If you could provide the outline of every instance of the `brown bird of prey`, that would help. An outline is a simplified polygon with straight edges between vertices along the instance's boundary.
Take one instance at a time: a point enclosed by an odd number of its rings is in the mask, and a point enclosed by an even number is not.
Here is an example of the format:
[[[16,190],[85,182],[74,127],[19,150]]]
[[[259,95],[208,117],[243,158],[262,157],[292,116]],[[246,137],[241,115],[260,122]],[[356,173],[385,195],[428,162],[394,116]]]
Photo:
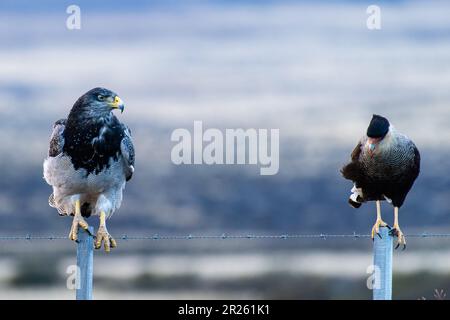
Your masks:
[[[49,204],[58,210],[60,215],[69,215],[74,217],[69,236],[71,240],[77,241],[78,227],[88,230],[88,225],[84,218],[94,215],[99,216],[100,220],[98,231],[96,235],[95,248],[100,248],[104,244],[105,251],[109,252],[111,248],[116,247],[116,242],[109,234],[106,227],[106,221],[121,205],[123,190],[127,181],[131,179],[134,171],[134,149],[129,128],[120,122],[112,112],[114,110],[124,110],[124,105],[121,99],[112,91],[102,88],[94,88],[83,95],[75,102],[67,118],[59,120],[54,124],[47,158],[44,162],[44,177],[48,184],[53,187],[53,192],[49,198]]]
[[[376,201],[377,218],[371,232],[372,240],[377,233],[379,237],[379,226],[385,226],[390,228],[381,218],[381,201],[385,200],[394,206],[394,224],[390,232],[397,237],[396,249],[401,245],[406,249],[406,239],[399,226],[398,217],[399,208],[402,206],[420,171],[420,154],[414,143],[406,136],[396,131],[386,118],[374,114],[365,135],[359,142],[351,155],[351,162],[343,167],[341,171],[345,178],[354,182],[354,186],[348,203],[355,208],[359,208],[363,202]]]

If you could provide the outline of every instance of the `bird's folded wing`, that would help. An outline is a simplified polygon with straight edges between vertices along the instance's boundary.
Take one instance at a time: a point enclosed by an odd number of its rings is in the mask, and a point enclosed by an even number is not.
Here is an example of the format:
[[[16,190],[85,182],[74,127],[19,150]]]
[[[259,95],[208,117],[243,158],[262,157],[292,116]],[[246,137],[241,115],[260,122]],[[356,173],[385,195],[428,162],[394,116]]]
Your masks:
[[[64,135],[63,135],[67,119],[61,119],[57,121],[56,121],[53,127],[53,131],[50,140],[48,155],[50,157],[55,157],[62,153],[63,152],[64,142]]]
[[[363,140],[365,139],[361,139],[358,143],[354,149],[351,154],[351,160],[354,161],[358,161],[362,150],[363,144]]]
[[[135,152],[131,136],[131,132],[129,128],[127,126],[123,125],[124,129],[124,137],[121,142],[121,152],[125,160],[128,167],[125,173],[126,175],[126,179],[128,182],[131,178],[133,174],[134,170],[135,156]]]

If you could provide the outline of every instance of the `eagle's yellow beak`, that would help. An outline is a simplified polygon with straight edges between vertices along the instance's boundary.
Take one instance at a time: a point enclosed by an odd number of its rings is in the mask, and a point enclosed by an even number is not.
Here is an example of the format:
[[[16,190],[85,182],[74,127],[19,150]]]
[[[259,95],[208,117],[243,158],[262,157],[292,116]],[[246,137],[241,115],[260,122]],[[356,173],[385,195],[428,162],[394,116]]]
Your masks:
[[[122,113],[124,109],[124,104],[121,98],[117,96],[115,96],[114,100],[110,104],[113,109],[120,109]]]

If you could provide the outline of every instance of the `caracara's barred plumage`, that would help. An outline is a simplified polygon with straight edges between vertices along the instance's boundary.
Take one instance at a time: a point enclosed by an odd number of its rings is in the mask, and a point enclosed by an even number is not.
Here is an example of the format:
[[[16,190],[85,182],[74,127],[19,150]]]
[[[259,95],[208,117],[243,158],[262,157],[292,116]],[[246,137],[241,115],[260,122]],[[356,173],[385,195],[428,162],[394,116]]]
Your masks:
[[[48,155],[44,163],[44,178],[53,188],[53,192],[49,199],[49,204],[57,209],[61,215],[73,215],[81,227],[87,226],[81,216],[86,217],[97,215],[101,216],[101,225],[99,230],[107,233],[104,219],[110,216],[121,206],[122,194],[126,181],[130,180],[134,171],[134,150],[130,130],[112,113],[113,109],[123,109],[123,103],[114,92],[103,88],[95,88],[86,93],[77,100],[69,114],[68,118],[59,120],[54,125]],[[76,240],[76,230],[71,230],[71,238]],[[81,215],[77,216],[77,204]]]
[[[362,203],[369,201],[381,201],[386,200],[392,204],[398,210],[403,204],[407,195],[419,174],[420,170],[420,154],[413,141],[406,136],[396,131],[386,118],[376,115],[374,115],[368,128],[367,133],[359,142],[351,154],[351,162],[342,168],[342,173],[345,178],[354,182],[353,193],[350,197],[349,204],[356,208],[360,207]]]

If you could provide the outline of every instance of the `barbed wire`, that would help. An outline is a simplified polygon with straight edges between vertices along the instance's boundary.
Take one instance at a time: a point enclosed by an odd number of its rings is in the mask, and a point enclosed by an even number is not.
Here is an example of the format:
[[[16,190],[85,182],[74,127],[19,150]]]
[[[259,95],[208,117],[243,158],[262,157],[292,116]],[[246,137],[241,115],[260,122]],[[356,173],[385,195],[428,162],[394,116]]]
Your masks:
[[[151,235],[142,235],[140,236],[124,234],[115,238],[128,241],[139,240],[217,240],[238,239],[236,240],[255,239],[275,239],[279,240],[300,239],[320,239],[325,240],[329,238],[351,238],[355,239],[366,238],[370,238],[370,234],[359,234],[355,233],[351,234],[329,234],[325,233],[315,234],[244,234],[240,235],[223,233],[219,235],[197,235],[193,234],[183,235],[161,235],[157,234]],[[54,235],[35,236],[30,234],[25,235],[11,236],[0,236],[0,241],[18,241],[23,240],[27,241],[40,240],[69,240],[68,236]],[[404,236],[412,238],[450,238],[450,233],[424,233],[408,234]]]

